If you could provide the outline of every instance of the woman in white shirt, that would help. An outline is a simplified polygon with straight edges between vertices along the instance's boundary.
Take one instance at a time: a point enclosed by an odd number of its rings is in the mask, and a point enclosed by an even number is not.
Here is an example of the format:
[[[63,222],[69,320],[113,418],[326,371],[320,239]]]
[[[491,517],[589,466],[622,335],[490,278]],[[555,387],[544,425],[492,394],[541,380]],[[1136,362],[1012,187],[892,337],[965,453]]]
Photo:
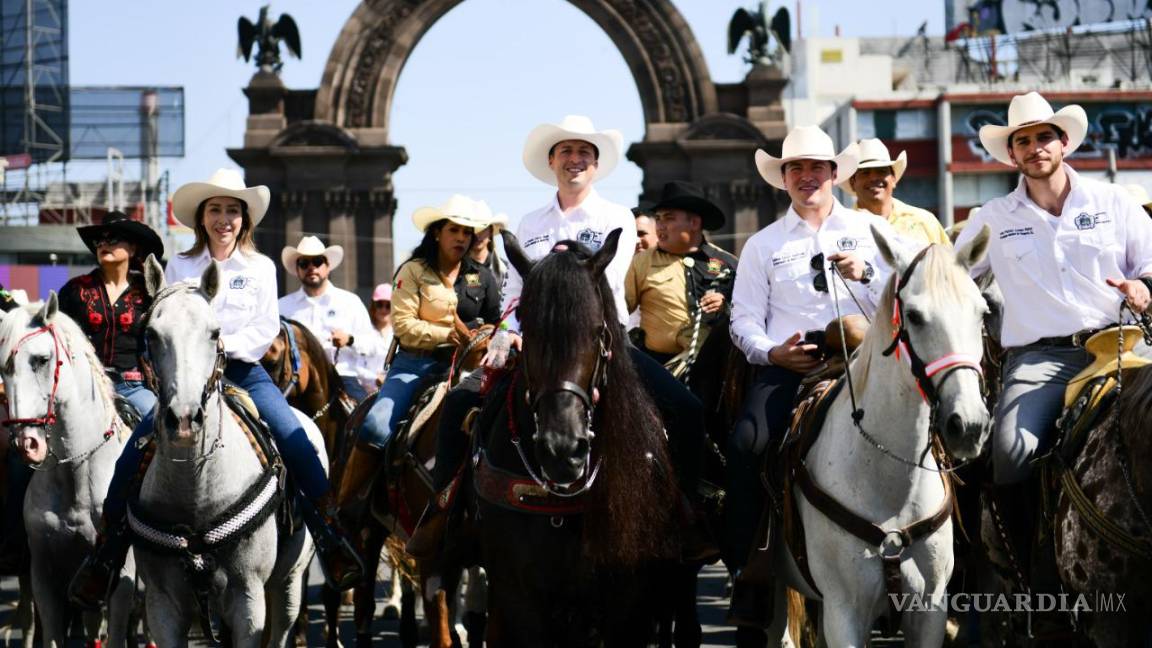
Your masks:
[[[212,301],[227,359],[224,377],[248,392],[269,429],[301,494],[313,506],[303,506],[304,518],[314,538],[326,578],[337,589],[348,589],[360,580],[364,564],[328,517],[330,489],[324,466],[294,413],[259,362],[279,331],[276,270],[272,261],[257,251],[252,232],[267,211],[270,195],[267,186],[246,187],[238,170],[219,169],[207,182],[187,183],[173,194],[174,217],[196,232],[193,247],[170,260],[165,273],[167,282],[198,281],[209,263],[216,262],[220,271],[220,290]],[[125,527],[126,503],[144,451],[136,440],[152,432],[152,414],[138,425],[117,464],[104,506],[106,540],[97,550],[96,558],[86,562],[72,583],[70,594],[80,605],[99,605],[108,589],[106,584],[118,573],[129,544]]]

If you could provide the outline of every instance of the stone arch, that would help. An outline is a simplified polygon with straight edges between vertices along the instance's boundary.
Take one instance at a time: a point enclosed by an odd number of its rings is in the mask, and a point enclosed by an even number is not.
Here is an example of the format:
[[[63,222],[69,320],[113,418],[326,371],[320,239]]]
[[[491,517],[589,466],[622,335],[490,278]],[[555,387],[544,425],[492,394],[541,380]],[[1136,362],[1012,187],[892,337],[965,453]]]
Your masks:
[[[397,80],[414,47],[433,24],[463,0],[363,0],[346,23],[329,56],[315,104],[314,118],[356,131],[376,131],[366,138],[378,144],[387,143],[390,111]],[[568,0],[601,26],[619,50],[631,71],[639,93],[647,127],[663,123],[688,123],[717,110],[717,96],[703,54],[687,23],[670,0]]]

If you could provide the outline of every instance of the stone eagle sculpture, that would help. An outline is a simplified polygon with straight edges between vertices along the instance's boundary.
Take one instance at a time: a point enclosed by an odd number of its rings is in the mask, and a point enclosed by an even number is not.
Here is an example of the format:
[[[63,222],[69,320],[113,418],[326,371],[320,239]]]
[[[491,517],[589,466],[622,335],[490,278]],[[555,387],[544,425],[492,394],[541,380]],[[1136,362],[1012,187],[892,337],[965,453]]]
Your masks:
[[[730,20],[728,28],[728,54],[734,54],[745,36],[749,37],[748,52],[744,59],[749,63],[770,64],[777,62],[781,57],[780,50],[787,54],[791,49],[790,16],[786,8],[780,7],[769,21],[768,17],[768,0],[761,1],[758,11],[753,12],[743,8],[737,9]],[[769,37],[775,38],[779,46],[775,52],[768,51]]]
[[[300,36],[296,23],[290,15],[283,13],[274,24],[268,16],[270,5],[264,5],[260,10],[258,20],[254,23],[245,17],[238,18],[238,42],[237,57],[243,57],[245,61],[250,61],[253,44],[259,45],[255,63],[261,72],[278,73],[283,65],[280,56],[279,45],[282,40],[290,53],[299,59],[302,55]]]

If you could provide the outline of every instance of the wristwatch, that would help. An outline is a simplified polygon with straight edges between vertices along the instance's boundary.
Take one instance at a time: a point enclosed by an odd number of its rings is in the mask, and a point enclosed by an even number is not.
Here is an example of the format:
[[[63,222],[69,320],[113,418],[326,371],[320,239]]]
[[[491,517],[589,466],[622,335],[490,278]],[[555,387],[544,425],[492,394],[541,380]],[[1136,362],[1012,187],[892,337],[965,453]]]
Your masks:
[[[875,275],[875,271],[873,267],[869,262],[865,261],[865,268],[860,279],[860,283],[867,285],[873,279]]]
[[[350,334],[348,340],[347,346],[352,346],[354,343],[354,336]]]

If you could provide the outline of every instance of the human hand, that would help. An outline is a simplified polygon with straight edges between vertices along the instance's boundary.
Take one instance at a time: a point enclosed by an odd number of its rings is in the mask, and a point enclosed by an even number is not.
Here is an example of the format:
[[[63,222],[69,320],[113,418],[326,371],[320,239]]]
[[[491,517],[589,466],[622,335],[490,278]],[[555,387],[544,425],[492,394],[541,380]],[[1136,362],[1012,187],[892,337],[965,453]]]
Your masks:
[[[803,332],[797,331],[783,343],[772,348],[769,353],[769,358],[773,364],[800,373],[807,373],[821,364],[821,360],[811,355],[818,351],[818,347],[813,344],[803,343]]]
[[[1127,304],[1135,313],[1142,313],[1147,310],[1152,297],[1147,286],[1140,279],[1130,280],[1117,280],[1109,278],[1105,282],[1110,286],[1117,289],[1120,294],[1124,297]]]
[[[865,261],[861,259],[853,253],[840,252],[827,257],[828,261],[834,262],[841,275],[846,279],[854,281],[859,281],[863,278],[866,265]]]
[[[724,294],[710,289],[700,300],[699,305],[702,312],[710,314],[720,311],[724,305]]]

